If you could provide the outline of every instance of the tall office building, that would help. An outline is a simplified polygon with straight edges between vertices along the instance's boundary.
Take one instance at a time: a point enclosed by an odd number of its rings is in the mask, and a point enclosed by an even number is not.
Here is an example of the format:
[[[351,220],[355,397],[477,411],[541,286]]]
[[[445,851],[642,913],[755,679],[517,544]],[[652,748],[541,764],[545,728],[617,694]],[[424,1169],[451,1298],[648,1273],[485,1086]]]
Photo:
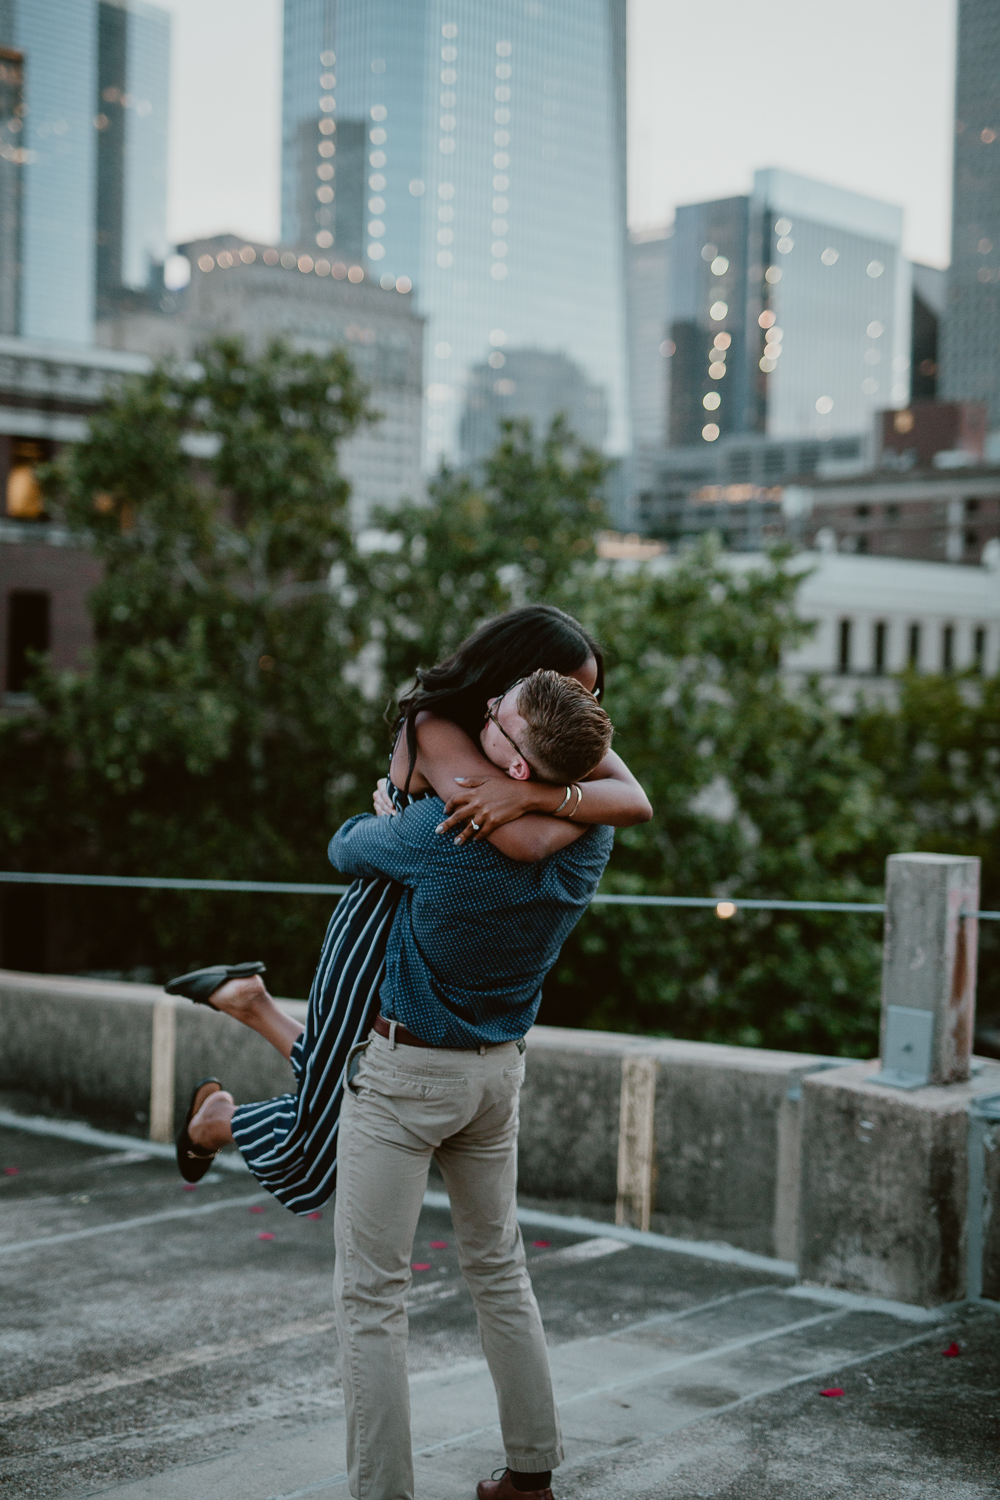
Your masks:
[[[21,264],[21,209],[24,147],[20,143],[23,130],[23,59],[21,54],[11,49],[0,49],[0,335],[16,334],[18,325]]]
[[[396,0],[285,0],[283,235],[286,242],[358,262],[387,285],[407,277],[428,320],[425,372],[429,409],[425,459],[457,454],[468,373],[486,364],[502,382],[508,350],[535,350],[566,357],[607,394],[609,452],[624,452],[629,440],[623,255],[625,231],[624,0],[559,0],[502,7],[485,0]]]
[[[18,332],[27,337],[75,344],[91,342],[99,279],[103,292],[118,274],[120,286],[143,285],[148,273],[140,269],[165,251],[164,210],[169,20],[162,11],[139,0],[0,0],[0,47],[17,49],[24,57],[24,128],[20,134],[24,154],[20,235],[22,267]],[[108,133],[109,149],[100,144]]]
[[[628,334],[632,439],[636,449],[661,448],[666,445],[668,433],[670,355],[669,270],[672,230],[661,228],[630,234],[627,251]]]
[[[942,331],[940,392],[948,400],[986,400],[991,428],[1000,430],[1000,13],[995,0],[959,0],[952,242],[947,314]]]
[[[167,114],[170,34],[169,14],[140,0],[99,0],[98,95],[94,123],[97,130],[96,281],[98,313],[106,312],[124,295],[162,288],[162,267],[167,250],[166,227]]]
[[[672,248],[670,441],[675,446],[697,445],[736,433],[758,433],[781,439],[826,438],[869,431],[877,409],[906,403],[909,395],[911,294],[909,265],[901,255],[902,211],[894,206],[778,170],[757,171],[751,195],[679,208]]]

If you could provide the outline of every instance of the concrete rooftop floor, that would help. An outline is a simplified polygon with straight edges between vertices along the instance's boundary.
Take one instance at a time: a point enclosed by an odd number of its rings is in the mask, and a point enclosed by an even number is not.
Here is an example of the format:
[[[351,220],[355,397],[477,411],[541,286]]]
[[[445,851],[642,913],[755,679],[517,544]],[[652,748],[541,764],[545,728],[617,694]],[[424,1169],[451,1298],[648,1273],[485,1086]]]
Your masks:
[[[126,1500],[294,1500],[306,1496],[347,1498],[337,1347],[331,1307],[332,1207],[310,1222],[283,1211],[245,1172],[217,1170],[189,1193],[170,1162],[134,1146],[84,1144],[0,1127],[0,1494],[21,1500],[107,1495]],[[602,1237],[525,1227],[535,1286],[548,1332],[568,1457],[554,1479],[555,1500],[914,1500],[972,1500],[1000,1495],[1000,1308],[960,1308],[931,1323],[821,1302],[783,1277]],[[493,1393],[481,1355],[471,1301],[459,1273],[447,1210],[424,1209],[415,1250],[410,1335],[417,1500],[472,1500],[476,1481],[503,1463]],[[819,1395],[831,1386],[844,1387],[840,1399]],[[960,1357],[941,1357],[954,1339]]]

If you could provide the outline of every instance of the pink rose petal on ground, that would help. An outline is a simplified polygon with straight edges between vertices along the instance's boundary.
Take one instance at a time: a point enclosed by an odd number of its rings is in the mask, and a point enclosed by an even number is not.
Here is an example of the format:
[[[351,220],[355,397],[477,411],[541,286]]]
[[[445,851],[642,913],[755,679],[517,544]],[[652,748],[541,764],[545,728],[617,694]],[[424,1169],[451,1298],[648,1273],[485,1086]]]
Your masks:
[[[415,1271],[427,1271],[431,1269],[430,1263],[412,1263],[411,1269]]]
[[[839,1387],[833,1387],[821,1390],[819,1394],[824,1397],[834,1398],[843,1396],[845,1393],[844,1389]]]
[[[258,1240],[270,1241],[275,1239],[275,1234],[272,1232],[259,1232],[257,1235]]]
[[[185,1184],[183,1190],[186,1192],[192,1192],[197,1190],[197,1183],[189,1183]]]
[[[6,1167],[4,1170],[4,1175],[13,1176],[19,1175],[19,1168],[15,1167]]]
[[[943,1357],[958,1357],[961,1353],[960,1345],[956,1342],[952,1342],[942,1353]]]
[[[256,1215],[263,1214],[265,1210],[263,1206],[256,1205],[249,1207],[249,1212]]]
[[[309,1220],[316,1221],[320,1220],[322,1217],[322,1213],[319,1211],[315,1211],[308,1214],[307,1216]]]
[[[532,1248],[551,1248],[551,1242],[544,1240],[536,1240],[532,1242]]]
[[[448,1242],[440,1240],[429,1241],[429,1247],[433,1249],[444,1249],[448,1248]]]

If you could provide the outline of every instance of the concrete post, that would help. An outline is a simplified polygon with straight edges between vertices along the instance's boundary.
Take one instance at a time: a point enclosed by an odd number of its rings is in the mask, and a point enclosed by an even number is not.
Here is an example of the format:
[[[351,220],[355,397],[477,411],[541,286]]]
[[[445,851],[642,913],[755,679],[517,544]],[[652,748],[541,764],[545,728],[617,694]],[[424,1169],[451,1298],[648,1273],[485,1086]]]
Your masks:
[[[176,1042],[176,1009],[173,999],[162,997],[154,1002],[152,1020],[152,1041],[149,1114],[150,1120],[149,1139],[166,1144],[173,1140]]]
[[[621,1065],[621,1081],[616,1216],[616,1223],[649,1231],[652,1205],[655,1165],[655,1115],[657,1063],[654,1058],[639,1056],[624,1056]]]
[[[978,910],[980,861],[976,858],[908,852],[887,859],[883,964],[880,1084],[904,1088],[965,1082],[969,1076],[974,1027],[978,926],[974,913]]]

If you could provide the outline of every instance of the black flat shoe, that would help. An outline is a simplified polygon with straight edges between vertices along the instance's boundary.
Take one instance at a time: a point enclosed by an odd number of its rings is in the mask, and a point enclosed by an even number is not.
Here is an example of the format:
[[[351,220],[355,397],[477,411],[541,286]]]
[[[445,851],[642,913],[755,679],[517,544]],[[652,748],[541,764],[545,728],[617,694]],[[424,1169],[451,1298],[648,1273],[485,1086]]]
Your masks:
[[[248,977],[266,972],[266,965],[258,960],[232,965],[218,965],[198,970],[172,979],[164,987],[167,994],[185,996],[196,1003],[211,1006],[210,995],[229,979]]]
[[[182,1177],[189,1183],[197,1182],[206,1174],[218,1152],[207,1152],[193,1143],[187,1130],[196,1111],[196,1100],[201,1089],[208,1083],[215,1083],[222,1087],[220,1079],[210,1077],[201,1080],[194,1088],[183,1127],[177,1137],[176,1146],[177,1161]]]

